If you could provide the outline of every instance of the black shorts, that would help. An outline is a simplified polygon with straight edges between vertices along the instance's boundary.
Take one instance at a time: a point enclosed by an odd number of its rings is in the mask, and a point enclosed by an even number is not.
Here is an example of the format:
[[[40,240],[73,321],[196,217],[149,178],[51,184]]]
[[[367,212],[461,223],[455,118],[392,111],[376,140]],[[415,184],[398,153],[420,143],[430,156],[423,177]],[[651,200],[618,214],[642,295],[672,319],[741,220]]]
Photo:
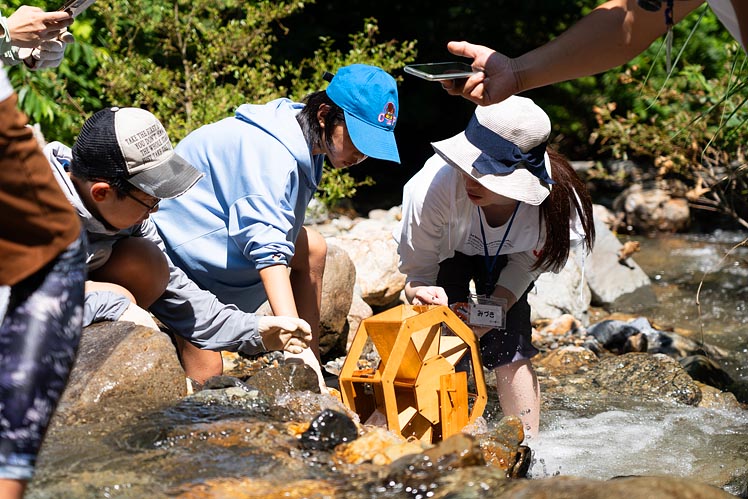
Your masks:
[[[532,329],[530,318],[530,307],[526,297],[533,285],[532,283],[506,314],[506,330],[493,329],[480,338],[481,357],[484,367],[492,369],[517,361],[531,358],[539,352],[531,343]],[[486,291],[486,281],[489,285],[488,289],[492,291],[508,259],[506,255],[499,255],[491,276],[486,279],[487,272],[483,255],[469,256],[456,251],[453,257],[441,262],[436,285],[444,288],[450,304],[468,301],[470,293],[469,285],[471,280],[475,280],[475,288],[480,295]]]

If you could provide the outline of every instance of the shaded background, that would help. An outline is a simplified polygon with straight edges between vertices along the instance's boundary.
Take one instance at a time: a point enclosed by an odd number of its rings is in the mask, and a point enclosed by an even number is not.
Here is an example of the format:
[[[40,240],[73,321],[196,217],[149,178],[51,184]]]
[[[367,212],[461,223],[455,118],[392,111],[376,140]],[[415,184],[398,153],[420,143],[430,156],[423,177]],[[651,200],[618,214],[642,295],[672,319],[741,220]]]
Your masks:
[[[489,1],[433,2],[418,0],[406,1],[334,0],[320,2],[306,7],[303,12],[284,21],[284,27],[290,29],[289,36],[283,36],[279,27],[279,40],[274,47],[277,55],[293,61],[309,55],[322,35],[335,39],[337,46],[344,50],[348,34],[360,28],[360,20],[374,18],[379,22],[380,40],[417,40],[418,62],[435,62],[459,59],[447,51],[446,46],[450,40],[466,40],[491,47],[509,56],[516,56],[549,40],[572,24],[599,2],[593,1]],[[400,70],[392,75],[402,78],[399,87],[400,110],[396,132],[402,165],[370,159],[349,171],[355,179],[372,176],[376,185],[360,187],[353,201],[354,208],[364,216],[372,208],[387,208],[400,204],[403,185],[423,164],[432,153],[430,142],[446,138],[463,130],[474,110],[474,105],[465,99],[447,95],[440,84],[419,79]],[[584,91],[590,99],[572,100],[556,87],[547,87],[522,94],[533,99],[551,114],[559,111],[576,116],[589,116],[593,93]],[[572,159],[585,158],[591,153],[583,139],[593,123],[578,120],[578,132],[573,136],[553,134],[559,148]],[[580,90],[586,86],[593,90],[595,85],[593,80],[575,82]]]

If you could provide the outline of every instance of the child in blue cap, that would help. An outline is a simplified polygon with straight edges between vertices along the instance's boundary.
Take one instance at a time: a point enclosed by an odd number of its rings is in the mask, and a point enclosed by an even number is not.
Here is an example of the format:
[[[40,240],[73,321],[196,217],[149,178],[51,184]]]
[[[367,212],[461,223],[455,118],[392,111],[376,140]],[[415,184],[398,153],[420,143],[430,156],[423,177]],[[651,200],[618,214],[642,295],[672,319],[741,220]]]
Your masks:
[[[322,278],[325,266],[326,242],[319,233],[303,226],[305,211],[320,182],[325,158],[337,169],[353,166],[370,156],[399,163],[399,156],[394,136],[398,110],[396,81],[381,68],[356,63],[339,69],[335,75],[328,75],[330,83],[326,89],[309,95],[300,103],[283,98],[259,105],[243,104],[233,116],[195,130],[178,144],[176,151],[205,175],[205,179],[179,198],[163,200],[159,211],[152,216],[164,241],[168,255],[201,287],[212,292],[223,302],[233,304],[245,312],[255,312],[267,299],[274,314],[301,317],[313,327],[313,345],[302,354],[303,360],[317,371],[322,385],[318,346]],[[199,347],[206,349],[201,359],[195,359],[195,371],[221,373],[220,354],[206,350],[230,350],[231,346],[200,337]],[[192,370],[185,364],[188,376]]]

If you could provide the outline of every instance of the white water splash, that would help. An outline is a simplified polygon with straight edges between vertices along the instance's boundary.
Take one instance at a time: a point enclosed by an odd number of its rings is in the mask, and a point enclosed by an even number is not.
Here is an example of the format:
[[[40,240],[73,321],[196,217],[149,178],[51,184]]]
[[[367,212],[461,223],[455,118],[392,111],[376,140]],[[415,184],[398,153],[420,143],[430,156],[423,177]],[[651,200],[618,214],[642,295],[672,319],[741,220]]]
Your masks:
[[[733,461],[726,463],[721,459],[727,456],[741,456],[748,445],[748,411],[725,412],[687,407],[650,407],[607,411],[590,417],[578,417],[567,412],[555,411],[544,414],[540,438],[531,446],[534,453],[530,477],[537,478],[556,475],[578,476],[605,480],[618,476],[637,475],[664,475],[696,478],[696,475],[719,475],[725,466],[735,466],[734,457],[726,458]]]

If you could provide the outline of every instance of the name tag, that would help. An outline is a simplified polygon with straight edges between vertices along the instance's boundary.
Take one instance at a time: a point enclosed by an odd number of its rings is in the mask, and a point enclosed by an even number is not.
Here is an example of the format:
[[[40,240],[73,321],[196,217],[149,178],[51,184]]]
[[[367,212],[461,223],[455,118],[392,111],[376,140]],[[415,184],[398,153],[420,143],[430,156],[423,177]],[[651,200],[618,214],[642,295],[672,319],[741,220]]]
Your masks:
[[[469,304],[468,319],[468,323],[473,326],[480,326],[501,329],[505,329],[505,306],[506,300],[474,295],[472,303]]]

